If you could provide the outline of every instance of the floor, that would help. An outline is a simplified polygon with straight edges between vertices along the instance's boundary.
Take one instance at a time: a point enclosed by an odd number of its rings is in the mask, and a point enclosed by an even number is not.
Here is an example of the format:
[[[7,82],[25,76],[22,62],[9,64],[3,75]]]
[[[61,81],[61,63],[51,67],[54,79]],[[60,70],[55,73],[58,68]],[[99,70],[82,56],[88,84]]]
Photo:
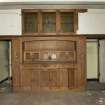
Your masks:
[[[67,91],[59,92],[61,91],[57,92],[43,92],[27,93],[18,93],[4,92],[6,93],[2,92],[0,94],[0,105],[105,105],[105,84],[101,84],[97,82],[89,82],[87,86],[87,90],[83,92],[71,92]]]
[[[87,90],[92,90],[96,91],[105,90],[105,83],[100,83],[97,81],[88,81],[87,84],[86,88],[87,86]]]
[[[69,92],[37,92],[32,94],[30,93],[20,93],[16,94],[12,93],[4,94],[0,94],[0,105],[105,105],[105,91],[88,91],[84,92],[77,93]]]

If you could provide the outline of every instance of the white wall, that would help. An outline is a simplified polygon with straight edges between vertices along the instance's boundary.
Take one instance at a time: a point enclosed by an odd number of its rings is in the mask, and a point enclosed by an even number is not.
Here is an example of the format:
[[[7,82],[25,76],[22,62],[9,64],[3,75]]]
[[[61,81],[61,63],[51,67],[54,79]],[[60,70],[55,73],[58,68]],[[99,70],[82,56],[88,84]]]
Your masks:
[[[15,10],[10,9],[8,10],[0,10],[0,35],[21,35],[21,9],[13,9]]]
[[[79,13],[79,22],[78,20],[79,24],[79,28],[77,32],[79,34],[105,34],[105,9],[89,9],[88,12],[84,13]]]

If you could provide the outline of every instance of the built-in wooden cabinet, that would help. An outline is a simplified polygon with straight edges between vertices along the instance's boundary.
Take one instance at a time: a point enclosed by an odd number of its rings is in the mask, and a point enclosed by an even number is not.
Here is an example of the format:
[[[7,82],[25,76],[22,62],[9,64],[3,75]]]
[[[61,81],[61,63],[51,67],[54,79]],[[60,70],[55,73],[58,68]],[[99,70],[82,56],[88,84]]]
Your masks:
[[[86,78],[85,71],[85,37],[81,36],[75,36],[54,36],[50,37],[46,36],[42,37],[20,37],[15,39],[12,44],[13,44],[13,61],[12,59],[13,65],[13,87],[14,91],[24,91],[51,90],[84,90],[85,88],[85,76]]]
[[[71,34],[76,33],[78,26],[78,12],[75,10],[23,10],[22,14],[23,18],[22,17],[23,25],[23,34],[26,35],[43,35],[41,34],[47,35],[45,34],[50,35],[66,34]]]
[[[22,10],[22,20],[23,36],[17,38],[13,40],[12,45],[13,51],[12,55],[12,59],[13,65],[12,64],[13,74],[13,87],[14,91],[22,91],[53,90],[84,90],[85,88],[85,76],[86,78],[85,71],[85,37],[83,36],[79,36],[75,34],[77,29],[78,29],[78,14],[77,10],[34,10],[28,9],[30,10]]]

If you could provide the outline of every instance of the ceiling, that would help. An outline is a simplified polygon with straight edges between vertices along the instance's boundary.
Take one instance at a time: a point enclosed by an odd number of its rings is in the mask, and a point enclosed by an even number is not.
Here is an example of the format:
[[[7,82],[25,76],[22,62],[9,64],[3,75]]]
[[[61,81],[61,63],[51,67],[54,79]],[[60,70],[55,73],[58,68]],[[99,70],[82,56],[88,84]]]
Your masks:
[[[83,8],[88,9],[105,9],[105,2],[104,1],[102,2],[103,1],[99,2],[94,2],[84,1],[86,2],[82,1],[67,1],[69,0],[63,1],[64,0],[61,1],[57,0],[59,1],[54,1],[50,0],[52,1],[44,1],[30,2],[0,2],[0,9],[12,9],[16,8],[14,9],[20,8],[24,8],[22,9],[27,8],[33,8],[40,9],[38,8],[42,9],[40,8],[44,9],[42,8],[47,9],[52,8],[55,9],[59,9],[61,8],[64,9],[62,8],[67,9],[73,8],[71,9],[75,8],[76,10],[76,8],[81,9],[85,9]]]

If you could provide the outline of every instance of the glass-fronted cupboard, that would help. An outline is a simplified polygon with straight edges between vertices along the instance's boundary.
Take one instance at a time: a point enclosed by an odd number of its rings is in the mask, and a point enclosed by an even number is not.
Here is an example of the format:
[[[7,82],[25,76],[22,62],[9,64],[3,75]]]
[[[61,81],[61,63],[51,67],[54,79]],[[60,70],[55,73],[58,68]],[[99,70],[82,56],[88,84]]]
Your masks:
[[[37,10],[33,11],[35,10],[26,11],[26,10],[22,12],[23,14],[23,34],[50,34],[48,33],[53,34],[63,34],[76,33],[77,27],[78,27],[78,23],[77,21],[78,17],[77,12],[73,11],[65,11],[67,10],[63,11],[58,10],[46,11],[48,10],[42,11]]]

